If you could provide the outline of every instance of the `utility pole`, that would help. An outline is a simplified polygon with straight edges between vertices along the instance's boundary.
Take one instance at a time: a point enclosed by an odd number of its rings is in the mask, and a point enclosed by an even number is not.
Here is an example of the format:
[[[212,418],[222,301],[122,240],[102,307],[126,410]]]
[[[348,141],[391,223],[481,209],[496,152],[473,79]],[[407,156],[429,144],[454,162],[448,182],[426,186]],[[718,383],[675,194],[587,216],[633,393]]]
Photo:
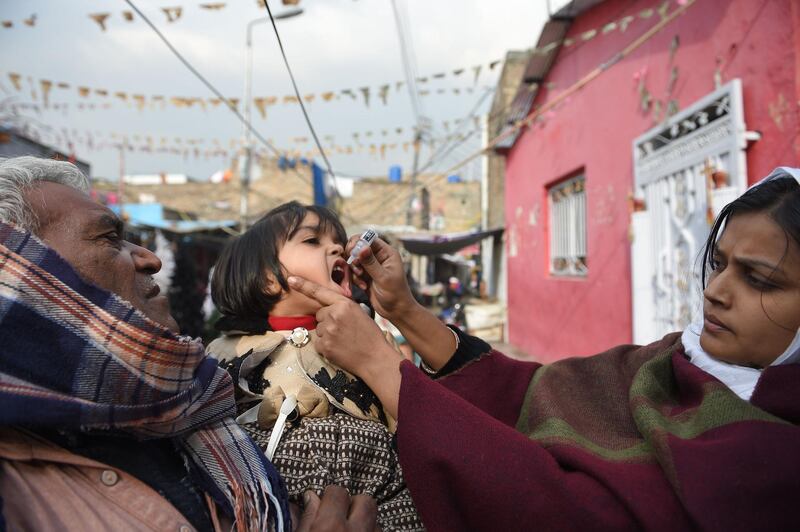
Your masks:
[[[246,39],[245,72],[244,115],[246,123],[244,127],[245,160],[240,179],[240,231],[244,232],[247,228],[247,220],[249,204],[249,190],[251,182],[252,155],[253,149],[252,133],[249,125],[251,124],[252,94],[252,30],[255,25],[270,22],[270,17],[263,17],[252,20],[247,24]],[[293,8],[274,15],[274,20],[281,20],[294,17],[303,13],[303,8]]]
[[[417,226],[413,223],[414,213],[414,205],[416,198],[416,182],[418,170],[419,157],[419,153],[421,146],[422,132],[420,127],[416,127],[413,145],[414,153],[413,166],[410,181],[410,192],[409,196],[406,223],[409,226]]]
[[[249,202],[249,190],[251,179],[252,153],[252,134],[250,128],[245,125],[244,130],[245,159],[240,178],[240,231],[243,232],[247,229],[247,221]],[[259,18],[249,22],[247,26],[246,38],[245,73],[244,117],[247,124],[251,124],[252,86],[252,29],[255,24],[264,23],[270,20],[267,18]]]
[[[124,190],[125,164],[125,157],[124,153],[127,146],[127,138],[124,137],[119,146],[119,174],[117,192],[120,211],[120,219],[124,220],[124,214],[123,210],[124,202],[123,198]]]

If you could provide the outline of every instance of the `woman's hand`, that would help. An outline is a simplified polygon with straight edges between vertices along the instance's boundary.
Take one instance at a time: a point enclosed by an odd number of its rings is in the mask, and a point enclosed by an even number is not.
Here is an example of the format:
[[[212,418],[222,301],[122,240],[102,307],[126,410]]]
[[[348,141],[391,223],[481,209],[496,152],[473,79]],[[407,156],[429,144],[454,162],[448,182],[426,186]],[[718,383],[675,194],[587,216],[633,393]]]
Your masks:
[[[451,331],[432,314],[414,299],[408,286],[402,261],[398,252],[380,239],[376,239],[370,247],[365,247],[351,266],[355,274],[354,282],[368,293],[374,309],[397,327],[411,346],[428,366],[436,370],[441,369],[451,357],[457,348],[457,343]],[[358,240],[358,235],[349,240],[346,251],[348,255]]]
[[[399,365],[404,359],[385,339],[379,327],[356,303],[339,293],[302,278],[294,276],[287,278],[291,288],[320,303],[322,307],[316,314],[317,323],[315,349],[328,360],[340,367],[362,378],[378,397],[389,414],[396,419],[400,379]]]
[[[307,491],[304,496],[305,507],[302,516],[298,516],[297,508],[293,507],[293,520],[296,532],[330,531],[351,532],[373,532],[378,529],[377,524],[377,508],[375,500],[367,495],[356,495],[351,498],[344,487],[330,485],[326,488],[321,500],[313,491]]]
[[[367,292],[373,307],[378,313],[393,322],[399,317],[407,313],[417,305],[407,283],[404,266],[399,252],[380,239],[376,239],[371,245],[363,249],[351,266],[354,275],[353,279],[354,283]],[[345,254],[349,255],[359,238],[358,234],[354,235],[347,244]]]

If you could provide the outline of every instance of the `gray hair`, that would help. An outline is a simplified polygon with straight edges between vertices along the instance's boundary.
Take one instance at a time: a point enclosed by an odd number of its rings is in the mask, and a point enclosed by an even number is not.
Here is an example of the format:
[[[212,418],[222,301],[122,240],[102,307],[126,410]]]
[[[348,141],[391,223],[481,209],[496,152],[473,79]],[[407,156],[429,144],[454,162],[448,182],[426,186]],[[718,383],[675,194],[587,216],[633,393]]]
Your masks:
[[[90,191],[90,183],[87,177],[74,165],[67,162],[28,156],[12,158],[0,158],[0,221],[14,224],[21,228],[35,233],[39,228],[39,222],[35,214],[25,198],[25,194],[39,182],[53,182],[74,188],[86,194]]]

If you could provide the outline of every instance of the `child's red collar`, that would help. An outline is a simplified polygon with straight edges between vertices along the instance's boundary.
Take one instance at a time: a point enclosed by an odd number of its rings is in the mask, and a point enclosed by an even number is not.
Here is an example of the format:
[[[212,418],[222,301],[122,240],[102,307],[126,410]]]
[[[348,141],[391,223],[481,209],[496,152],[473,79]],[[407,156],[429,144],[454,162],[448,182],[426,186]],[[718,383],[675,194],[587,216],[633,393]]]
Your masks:
[[[317,324],[315,316],[307,315],[300,316],[268,316],[268,322],[272,331],[283,331],[281,330],[291,331],[298,327],[303,327],[309,330],[314,330]]]

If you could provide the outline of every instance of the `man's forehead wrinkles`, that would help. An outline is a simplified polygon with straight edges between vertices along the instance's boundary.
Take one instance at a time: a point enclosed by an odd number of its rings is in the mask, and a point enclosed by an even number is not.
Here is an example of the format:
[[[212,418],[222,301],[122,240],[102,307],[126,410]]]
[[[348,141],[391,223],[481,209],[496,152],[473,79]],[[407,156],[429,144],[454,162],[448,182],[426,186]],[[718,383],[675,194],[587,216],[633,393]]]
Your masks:
[[[98,225],[117,227],[122,226],[123,222],[111,211],[100,205],[96,205],[98,206],[87,209],[88,218],[91,223]]]

